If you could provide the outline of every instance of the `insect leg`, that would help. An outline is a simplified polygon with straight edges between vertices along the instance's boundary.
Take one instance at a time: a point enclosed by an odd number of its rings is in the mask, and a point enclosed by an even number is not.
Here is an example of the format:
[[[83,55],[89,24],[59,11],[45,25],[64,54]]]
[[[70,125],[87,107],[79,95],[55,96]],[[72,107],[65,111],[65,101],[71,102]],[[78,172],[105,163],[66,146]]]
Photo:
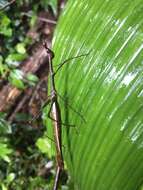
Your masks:
[[[50,108],[48,114],[48,118],[52,120],[52,121],[59,122],[56,120],[52,117],[51,117],[50,113],[51,115],[52,107],[54,102],[52,102],[50,106]],[[75,125],[68,124],[60,122],[60,124],[66,126],[75,127]]]
[[[55,178],[53,190],[58,190],[58,185],[60,177],[60,174],[62,170],[59,166],[57,166],[56,173],[56,177]]]

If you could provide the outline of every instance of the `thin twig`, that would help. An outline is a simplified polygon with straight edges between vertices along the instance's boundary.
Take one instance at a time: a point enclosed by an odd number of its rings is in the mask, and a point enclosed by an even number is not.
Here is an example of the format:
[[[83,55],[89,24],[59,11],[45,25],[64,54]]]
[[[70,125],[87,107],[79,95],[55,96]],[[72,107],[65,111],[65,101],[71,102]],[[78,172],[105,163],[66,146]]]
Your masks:
[[[5,9],[9,6],[15,2],[15,0],[11,0],[11,1],[6,4],[6,5],[1,8],[0,7],[0,11],[4,10]]]
[[[37,19],[40,21],[52,24],[57,24],[57,22],[53,20],[47,19],[46,18],[37,16]],[[32,15],[28,13],[24,12],[22,12],[22,15],[29,17],[32,17]]]
[[[48,19],[41,17],[37,17],[39,21],[46,22],[52,24],[57,24],[57,22],[53,20]]]

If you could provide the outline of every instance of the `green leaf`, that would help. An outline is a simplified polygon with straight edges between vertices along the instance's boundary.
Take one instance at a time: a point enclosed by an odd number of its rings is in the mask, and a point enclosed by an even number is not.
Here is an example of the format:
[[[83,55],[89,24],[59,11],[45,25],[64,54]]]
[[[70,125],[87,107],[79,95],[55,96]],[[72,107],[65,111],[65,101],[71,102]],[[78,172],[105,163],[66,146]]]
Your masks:
[[[2,63],[1,61],[0,63],[0,74],[3,78],[5,75],[5,74],[8,70],[8,66],[7,65]]]
[[[43,138],[39,138],[36,143],[37,146],[41,152],[47,154],[50,159],[53,155],[53,151],[51,149],[51,140],[46,137],[41,137]]]
[[[20,62],[24,60],[27,56],[27,54],[11,53],[13,54],[9,54],[8,56],[5,60],[5,61],[8,65],[12,67],[16,67],[19,66]]]
[[[50,0],[49,3],[51,6],[55,15],[56,15],[57,11],[57,0]]]
[[[6,144],[0,142],[0,151],[1,149],[0,154],[0,159],[2,159],[6,161],[6,162],[10,162],[10,160],[8,156],[8,155],[12,153],[12,150],[9,148],[8,148]]]
[[[9,82],[16,87],[20,89],[25,89],[25,86],[23,80],[22,82],[24,75],[24,73],[20,70],[16,69],[12,71],[11,71],[8,80],[9,78]]]
[[[0,54],[0,63],[4,62],[3,61],[3,58]]]
[[[0,118],[0,134],[5,134],[13,132],[11,131],[11,127],[9,123],[7,122],[5,122],[7,121],[2,118]]]
[[[1,20],[0,21],[0,25],[4,27],[10,26],[8,25],[12,22],[11,21],[6,14],[1,13],[0,16]]]
[[[17,52],[21,54],[25,54],[26,53],[25,44],[23,43],[18,43],[16,46],[16,48]]]
[[[39,78],[35,75],[31,73],[29,73],[26,75],[26,79],[30,82],[28,83],[33,86],[34,85],[39,81]]]
[[[2,183],[1,185],[2,189],[3,190],[7,190],[9,189],[5,186],[6,185]]]
[[[0,14],[0,34],[1,34],[7,37],[11,37],[12,35],[12,28],[10,26],[11,20],[8,18],[9,17],[4,14]]]
[[[57,11],[57,0],[50,0],[46,1],[48,0],[44,0],[40,2],[41,6],[45,9],[45,8],[48,9],[49,4],[51,6],[53,10],[55,15],[56,15]]]
[[[10,28],[3,28],[0,32],[2,34],[8,37],[11,37],[12,35],[12,29]]]
[[[138,0],[134,1],[126,0],[111,1],[97,0],[74,0],[76,1],[69,0],[66,9],[61,17],[56,30],[53,43],[53,48],[55,55],[54,64],[57,65],[69,58],[90,52],[89,56],[84,56],[80,58],[76,58],[65,64],[57,74],[55,78],[58,93],[71,102],[74,109],[78,112],[82,113],[86,122],[83,122],[81,117],[60,100],[60,105],[62,112],[62,122],[75,125],[78,132],[77,134],[75,128],[66,127],[62,127],[63,133],[63,143],[66,147],[66,150],[63,149],[66,162],[75,186],[73,189],[92,190],[136,190],[142,184],[143,168],[143,75],[143,37],[143,10],[142,1]]]
[[[37,18],[37,14],[36,16],[33,12],[30,22],[30,26],[33,27],[34,27],[35,23],[36,25]]]
[[[7,183],[10,184],[15,178],[15,173],[9,173],[9,174],[6,179]]]

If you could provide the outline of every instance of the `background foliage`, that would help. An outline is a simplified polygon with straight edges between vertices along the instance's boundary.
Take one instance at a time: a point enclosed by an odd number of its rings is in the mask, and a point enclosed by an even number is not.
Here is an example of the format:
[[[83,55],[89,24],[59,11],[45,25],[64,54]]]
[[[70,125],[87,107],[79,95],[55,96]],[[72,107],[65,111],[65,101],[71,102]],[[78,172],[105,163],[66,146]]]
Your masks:
[[[46,137],[46,131],[44,136],[44,130],[33,129],[33,127],[28,124],[19,123],[28,118],[26,115],[17,115],[17,118],[20,122],[18,123],[8,124],[6,120],[5,121],[6,113],[1,113],[0,118],[0,189],[5,190],[13,189],[15,190],[30,189],[28,190],[38,189],[36,190],[45,189],[49,189],[53,183],[53,179],[54,171],[52,159],[53,159],[53,154],[50,153],[50,144]],[[34,38],[30,38],[27,33],[30,29],[34,28],[37,18],[38,13],[41,11],[45,12],[50,10],[56,14],[57,6],[57,1],[53,0],[46,1],[44,0],[40,1],[26,0],[18,0],[10,6],[5,9],[0,11],[0,81],[9,81],[13,85],[20,89],[25,89],[29,85],[33,86],[39,79],[34,75],[29,73],[26,77],[23,73],[19,68],[19,66],[23,60],[30,56],[28,49],[29,45],[31,45],[40,40],[40,37],[37,37],[34,41]],[[9,2],[4,0],[0,2],[0,9]],[[49,167],[49,171],[45,173],[45,166]]]

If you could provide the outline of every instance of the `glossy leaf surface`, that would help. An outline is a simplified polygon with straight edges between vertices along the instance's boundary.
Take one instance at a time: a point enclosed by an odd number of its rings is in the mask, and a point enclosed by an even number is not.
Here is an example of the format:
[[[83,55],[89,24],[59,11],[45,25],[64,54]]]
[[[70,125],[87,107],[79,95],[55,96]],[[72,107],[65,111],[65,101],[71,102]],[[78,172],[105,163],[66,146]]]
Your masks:
[[[53,43],[53,49],[55,53],[54,64],[56,65],[69,58],[90,52],[89,55],[74,59],[70,62],[66,63],[56,75],[56,84],[58,93],[64,97],[66,101],[60,101],[62,112],[63,122],[70,124],[75,124],[76,128],[63,127],[63,136],[65,148],[64,155],[66,161],[75,185],[74,189],[83,190],[135,190],[139,188],[142,182],[143,172],[143,78],[143,0],[138,0],[134,1],[128,0],[109,1],[101,0],[70,0],[68,3],[58,25]],[[67,106],[67,102],[78,112],[82,113],[86,122],[83,121],[81,116]]]

